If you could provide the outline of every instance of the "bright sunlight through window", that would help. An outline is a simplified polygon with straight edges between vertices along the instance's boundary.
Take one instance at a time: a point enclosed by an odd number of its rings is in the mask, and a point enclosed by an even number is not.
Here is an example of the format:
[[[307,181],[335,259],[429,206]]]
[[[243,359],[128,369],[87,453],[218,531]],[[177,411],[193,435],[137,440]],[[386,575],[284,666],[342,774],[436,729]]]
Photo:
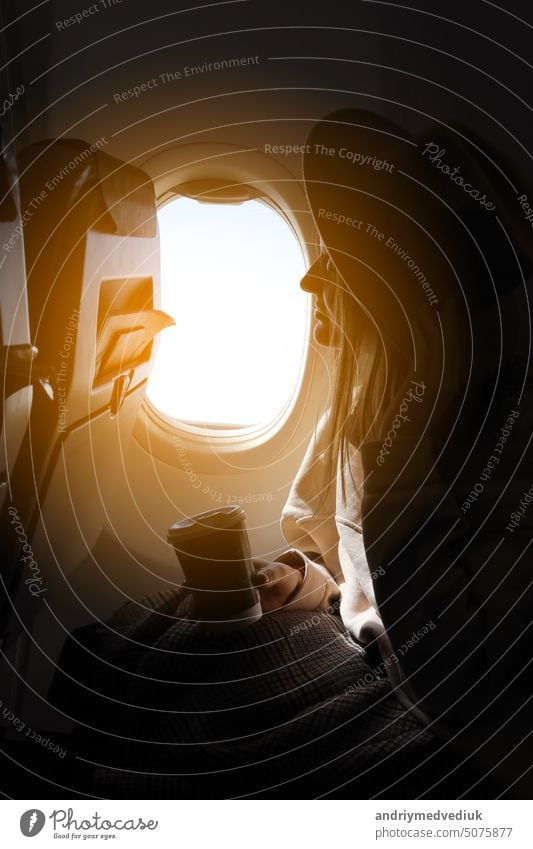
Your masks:
[[[265,203],[248,201],[240,205],[204,204],[184,197],[167,203],[159,212],[161,244],[161,307],[175,319],[177,325],[161,334],[158,352],[148,387],[148,398],[159,411],[177,420],[204,425],[249,426],[273,421],[293,395],[300,379],[308,336],[308,298],[298,287],[305,270],[301,249],[291,229],[281,216]]]

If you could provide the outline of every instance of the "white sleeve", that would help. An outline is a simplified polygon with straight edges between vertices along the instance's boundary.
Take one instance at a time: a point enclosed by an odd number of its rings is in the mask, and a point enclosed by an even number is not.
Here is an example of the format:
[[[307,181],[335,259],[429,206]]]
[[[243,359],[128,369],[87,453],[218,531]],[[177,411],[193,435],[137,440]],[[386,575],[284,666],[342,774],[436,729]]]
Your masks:
[[[288,544],[300,551],[317,552],[329,572],[334,578],[342,580],[342,575],[338,558],[338,534],[335,519],[335,503],[336,479],[328,480],[327,470],[324,457],[325,447],[325,428],[326,416],[323,416],[310,442],[299,470],[293,482],[288,499],[281,516],[281,530]]]
[[[331,607],[340,599],[340,591],[339,587],[326,567],[314,561],[306,555],[294,549],[293,548],[276,558],[277,562],[282,562],[295,568],[302,574],[303,580],[297,590],[289,599],[283,608],[303,609],[307,610],[326,609]]]

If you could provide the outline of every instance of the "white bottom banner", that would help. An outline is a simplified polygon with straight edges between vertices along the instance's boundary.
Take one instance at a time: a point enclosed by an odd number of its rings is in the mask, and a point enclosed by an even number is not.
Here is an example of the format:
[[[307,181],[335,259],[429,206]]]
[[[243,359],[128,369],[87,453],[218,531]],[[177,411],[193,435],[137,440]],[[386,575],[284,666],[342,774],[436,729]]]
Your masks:
[[[19,801],[5,800],[0,807],[2,846],[10,847],[27,846],[29,839],[36,838],[35,847],[56,845],[64,841],[126,847],[152,846],[164,849],[180,846],[210,847],[223,846],[269,849],[289,846],[292,841],[306,849],[317,849],[346,840],[355,847],[421,847],[491,846],[528,848],[532,846],[528,801],[441,801],[424,802],[348,800],[270,801],[245,800],[131,800]]]

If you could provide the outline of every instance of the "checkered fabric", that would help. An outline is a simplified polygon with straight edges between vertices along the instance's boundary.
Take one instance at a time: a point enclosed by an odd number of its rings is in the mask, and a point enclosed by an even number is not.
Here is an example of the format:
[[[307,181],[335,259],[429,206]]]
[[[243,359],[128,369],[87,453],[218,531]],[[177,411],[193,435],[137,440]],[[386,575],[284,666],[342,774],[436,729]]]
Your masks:
[[[79,764],[88,769],[88,792],[108,798],[232,798],[236,797],[313,798],[322,796],[372,798],[455,797],[459,787],[457,768],[435,735],[400,705],[384,676],[346,630],[339,617],[330,613],[288,610],[266,615],[257,623],[241,631],[216,636],[206,634],[199,623],[187,619],[190,598],[182,594],[162,593],[121,609],[106,626],[88,626],[73,633],[64,650],[51,696],[56,704],[77,713],[76,744]],[[466,792],[476,778],[463,768],[460,772]]]

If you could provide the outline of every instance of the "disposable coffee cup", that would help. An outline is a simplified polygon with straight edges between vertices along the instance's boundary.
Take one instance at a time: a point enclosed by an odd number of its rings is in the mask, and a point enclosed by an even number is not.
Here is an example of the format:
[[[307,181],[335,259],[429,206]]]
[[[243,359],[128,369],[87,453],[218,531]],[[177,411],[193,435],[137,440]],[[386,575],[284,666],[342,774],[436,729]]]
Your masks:
[[[254,571],[248,536],[245,525],[246,513],[239,505],[234,505],[203,512],[176,523],[169,528],[167,539],[173,546],[185,576],[185,587],[193,593],[193,617],[203,622],[209,631],[222,632],[242,629],[261,619],[262,612],[259,594],[252,582]]]

